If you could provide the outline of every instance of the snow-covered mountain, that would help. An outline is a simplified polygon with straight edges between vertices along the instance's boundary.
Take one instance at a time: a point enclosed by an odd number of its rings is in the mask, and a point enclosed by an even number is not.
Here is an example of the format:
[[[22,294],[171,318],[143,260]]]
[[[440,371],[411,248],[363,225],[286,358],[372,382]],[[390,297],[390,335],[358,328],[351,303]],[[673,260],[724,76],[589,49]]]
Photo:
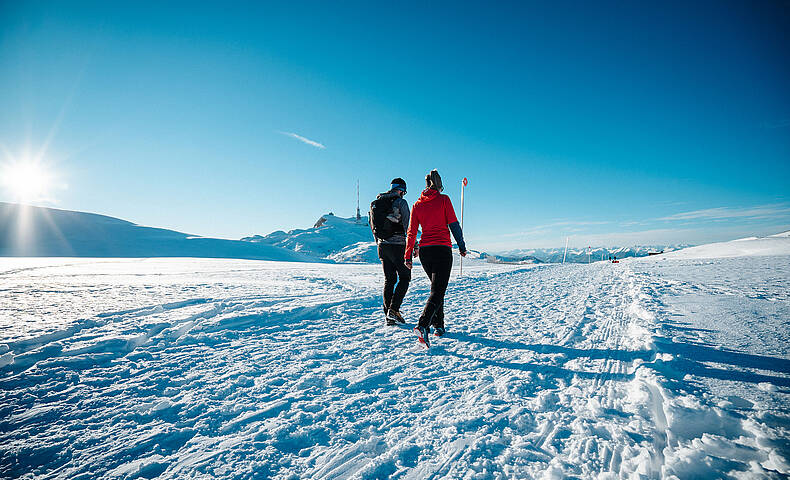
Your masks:
[[[271,245],[195,236],[171,230],[141,226],[121,219],[96,214],[0,202],[0,256],[33,257],[174,257],[227,258],[291,261],[318,261],[313,257],[295,251]]]
[[[588,248],[568,248],[565,263],[584,263],[607,260],[610,255],[619,259],[633,257],[644,257],[653,254],[660,254],[687,248],[689,245],[674,245],[670,246],[640,246],[618,247],[594,247],[588,252]],[[530,263],[540,262],[549,263],[562,263],[565,249],[561,248],[527,249],[520,249],[504,252],[497,255],[500,260],[511,262],[526,261]]]
[[[522,264],[529,264],[544,263],[544,261],[537,258],[537,257],[530,255],[522,255],[518,254],[514,255],[506,254],[492,254],[483,252],[479,255],[490,263]]]
[[[319,258],[341,263],[378,263],[376,247],[366,217],[358,221],[354,217],[344,218],[329,213],[320,217],[313,227],[305,229],[296,229],[288,231],[276,231],[267,235],[258,235],[242,238],[242,241],[278,246]],[[562,263],[564,248],[550,249],[520,249],[497,254],[470,250],[467,260],[477,259],[492,263],[531,264],[540,263]],[[662,246],[642,246],[606,248],[600,247],[591,250],[590,261],[607,259],[610,255],[619,258],[647,256],[651,253],[667,252],[686,247],[684,245],[666,247]],[[588,249],[569,249],[565,262],[570,263],[588,263]]]
[[[331,212],[321,216],[312,228],[273,232],[267,235],[257,235],[242,238],[241,241],[257,244],[269,245],[287,249],[314,257],[343,263],[350,262],[378,262],[376,246],[366,216],[359,220],[354,217],[348,218],[337,217]]]
[[[267,235],[258,235],[241,238],[242,241],[265,244],[285,248],[315,257],[340,263],[379,263],[377,248],[366,217],[358,221],[355,217],[345,218],[329,213],[320,217],[313,227],[306,229],[295,229],[287,232],[276,231]],[[473,261],[493,263],[540,263],[536,258],[534,262],[523,259],[515,260],[470,249],[464,261]],[[458,255],[457,249],[454,245],[454,254]]]

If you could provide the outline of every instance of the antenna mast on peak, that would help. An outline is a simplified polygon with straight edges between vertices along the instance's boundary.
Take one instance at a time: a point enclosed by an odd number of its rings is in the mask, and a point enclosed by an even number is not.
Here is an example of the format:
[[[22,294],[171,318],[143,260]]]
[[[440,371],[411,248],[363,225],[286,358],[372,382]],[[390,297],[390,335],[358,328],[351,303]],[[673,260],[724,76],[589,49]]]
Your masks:
[[[359,180],[357,180],[357,202],[356,219],[358,223],[361,219],[360,209],[359,204]]]

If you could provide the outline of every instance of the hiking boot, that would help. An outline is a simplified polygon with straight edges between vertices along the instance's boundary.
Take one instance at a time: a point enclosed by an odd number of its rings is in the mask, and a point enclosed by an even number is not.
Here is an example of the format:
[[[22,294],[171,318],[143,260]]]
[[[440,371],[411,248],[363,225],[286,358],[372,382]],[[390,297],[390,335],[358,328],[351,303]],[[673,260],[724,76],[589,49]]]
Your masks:
[[[406,323],[400,311],[392,309],[390,309],[387,314],[387,320],[390,321],[390,320],[395,322],[399,324],[404,324]]]
[[[418,336],[418,340],[421,344],[425,345],[426,349],[430,347],[429,332],[429,327],[417,326],[413,330]]]
[[[445,329],[444,316],[443,309],[444,308],[440,307],[433,319],[430,325],[433,327],[435,336],[440,337],[445,334],[446,330]]]

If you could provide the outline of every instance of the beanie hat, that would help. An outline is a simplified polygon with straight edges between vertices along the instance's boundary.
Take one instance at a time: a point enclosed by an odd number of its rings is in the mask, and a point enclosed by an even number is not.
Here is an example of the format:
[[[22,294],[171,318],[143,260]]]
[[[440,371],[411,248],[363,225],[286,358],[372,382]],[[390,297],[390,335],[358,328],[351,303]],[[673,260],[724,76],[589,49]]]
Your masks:
[[[407,191],[406,184],[405,180],[399,177],[395,177],[391,182],[391,189],[399,189],[405,192]]]

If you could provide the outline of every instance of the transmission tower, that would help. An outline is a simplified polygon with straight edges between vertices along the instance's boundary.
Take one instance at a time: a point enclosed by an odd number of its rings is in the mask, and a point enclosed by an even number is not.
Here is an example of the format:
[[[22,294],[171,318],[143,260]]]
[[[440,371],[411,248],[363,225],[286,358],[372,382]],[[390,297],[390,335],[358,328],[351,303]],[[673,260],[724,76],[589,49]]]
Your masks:
[[[361,216],[359,204],[359,180],[357,180],[357,201],[356,218],[357,222],[361,222]]]

